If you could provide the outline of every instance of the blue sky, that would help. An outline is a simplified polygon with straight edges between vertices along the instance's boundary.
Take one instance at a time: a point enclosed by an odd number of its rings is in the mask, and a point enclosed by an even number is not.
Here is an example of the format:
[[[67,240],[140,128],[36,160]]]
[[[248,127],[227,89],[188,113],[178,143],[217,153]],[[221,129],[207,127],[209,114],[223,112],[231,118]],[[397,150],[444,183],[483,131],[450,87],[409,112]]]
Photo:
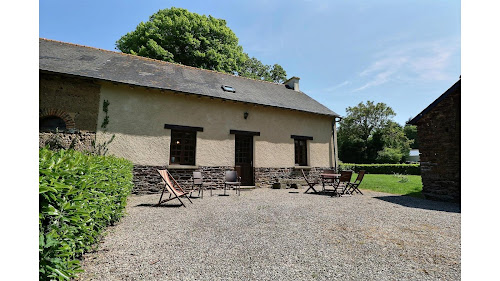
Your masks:
[[[267,64],[277,63],[283,66],[289,76],[300,76],[300,89],[339,114],[344,115],[346,108],[368,100],[385,103],[392,107],[398,115],[393,119],[401,124],[421,111],[458,80],[461,73],[461,12],[460,1],[390,1],[386,0],[370,1],[338,1],[316,0],[270,1],[259,0],[247,1],[65,1],[48,0],[39,2],[39,37],[47,38],[111,50],[115,50],[115,42],[123,35],[133,30],[142,21],[147,21],[149,16],[161,9],[172,7],[181,7],[193,12],[225,19],[238,38],[245,52]]]

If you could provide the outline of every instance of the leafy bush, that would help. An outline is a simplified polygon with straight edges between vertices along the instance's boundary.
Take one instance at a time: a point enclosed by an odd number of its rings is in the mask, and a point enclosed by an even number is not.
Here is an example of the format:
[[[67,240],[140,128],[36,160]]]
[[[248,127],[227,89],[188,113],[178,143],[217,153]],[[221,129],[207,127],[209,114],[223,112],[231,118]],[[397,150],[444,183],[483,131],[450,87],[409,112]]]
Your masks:
[[[374,174],[395,174],[416,175],[420,175],[420,164],[358,164],[342,163],[338,166],[340,170],[351,170],[357,173],[361,170],[365,170],[367,173]]]
[[[103,229],[119,220],[122,215],[126,204],[126,200],[132,189],[132,163],[127,160],[109,156],[94,156],[71,150],[52,151],[45,148],[39,150],[39,280],[68,280],[76,277],[76,273],[81,272],[78,258],[96,243]]]
[[[400,149],[386,147],[382,150],[377,152],[377,156],[376,161],[379,163],[399,163],[399,162],[403,157],[403,155]]]

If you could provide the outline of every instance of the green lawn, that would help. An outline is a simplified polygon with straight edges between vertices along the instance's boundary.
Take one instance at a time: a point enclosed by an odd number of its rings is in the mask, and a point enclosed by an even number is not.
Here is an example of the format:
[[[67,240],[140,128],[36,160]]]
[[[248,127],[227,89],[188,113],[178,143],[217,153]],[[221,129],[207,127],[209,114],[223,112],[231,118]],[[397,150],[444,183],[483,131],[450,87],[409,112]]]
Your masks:
[[[362,182],[359,187],[361,190],[365,189],[382,192],[405,195],[421,198],[423,198],[422,193],[422,187],[421,176],[415,175],[396,175],[374,174],[365,174],[364,178]],[[358,174],[354,174],[351,181],[354,181],[357,175]]]

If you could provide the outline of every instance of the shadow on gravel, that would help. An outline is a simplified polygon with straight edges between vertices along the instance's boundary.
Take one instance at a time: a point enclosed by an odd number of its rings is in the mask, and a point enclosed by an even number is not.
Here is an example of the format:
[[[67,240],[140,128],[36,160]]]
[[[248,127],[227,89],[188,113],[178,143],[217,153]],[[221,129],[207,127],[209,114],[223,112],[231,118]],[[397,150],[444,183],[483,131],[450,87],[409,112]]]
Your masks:
[[[458,203],[444,202],[434,201],[406,196],[400,196],[394,195],[396,196],[387,196],[373,197],[373,198],[407,207],[439,211],[457,213],[461,213],[461,208]]]
[[[182,207],[182,204],[161,204],[163,205],[151,204],[143,203],[135,206],[136,207],[149,207],[166,208],[171,208],[173,207],[177,208],[178,207]]]
[[[316,195],[332,197],[339,197],[339,196],[334,194],[332,190],[326,190],[324,191],[319,191],[315,193],[316,192],[309,192],[305,194],[307,194]]]

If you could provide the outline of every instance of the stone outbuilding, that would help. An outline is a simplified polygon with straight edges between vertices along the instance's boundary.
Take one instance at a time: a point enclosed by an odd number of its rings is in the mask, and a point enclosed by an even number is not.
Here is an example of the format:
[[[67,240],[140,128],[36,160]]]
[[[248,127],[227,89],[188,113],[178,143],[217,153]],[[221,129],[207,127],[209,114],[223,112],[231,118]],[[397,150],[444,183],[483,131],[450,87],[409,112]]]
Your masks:
[[[135,193],[157,192],[161,186],[156,170],[167,168],[180,182],[190,186],[192,171],[201,171],[207,183],[221,187],[225,170],[237,170],[244,185],[264,187],[273,183],[276,178],[289,179],[301,177],[300,169],[316,175],[326,168],[336,167],[338,162],[336,133],[336,119],[340,116],[299,90],[299,77],[293,77],[283,84],[255,80],[228,74],[170,63],[127,54],[45,39],[39,39],[39,62],[40,146],[44,145],[56,127],[64,132],[66,145],[75,137],[79,138],[80,146],[85,147],[92,135],[97,145],[106,143],[113,138],[107,146],[108,153],[131,160],[134,164]]]
[[[427,198],[435,200],[460,202],[461,198],[461,177],[460,173],[461,165],[461,160],[460,155],[461,151],[461,80],[459,79],[456,83],[408,123],[417,126],[418,135],[419,141],[421,173],[423,186],[423,195]]]

